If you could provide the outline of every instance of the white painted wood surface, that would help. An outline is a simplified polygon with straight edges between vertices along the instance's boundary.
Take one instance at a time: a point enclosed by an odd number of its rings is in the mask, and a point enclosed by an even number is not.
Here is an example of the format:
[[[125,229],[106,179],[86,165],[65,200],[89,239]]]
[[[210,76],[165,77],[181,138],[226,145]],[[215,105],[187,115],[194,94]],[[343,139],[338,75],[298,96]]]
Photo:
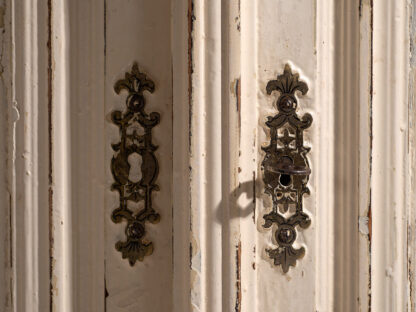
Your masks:
[[[372,139],[373,137],[371,186],[372,194],[372,213],[371,280],[372,306],[373,310],[400,311],[410,310],[408,294],[413,271],[409,271],[407,258],[409,242],[412,241],[414,233],[408,232],[407,225],[410,215],[409,205],[410,195],[415,193],[409,187],[409,148],[409,126],[415,127],[409,124],[408,88],[409,70],[409,21],[410,7],[407,0],[374,4],[373,89],[373,98],[372,113],[373,124]],[[414,261],[410,257],[410,263]]]
[[[109,190],[114,180],[110,171],[109,161],[114,153],[109,143],[118,142],[120,134],[117,127],[110,122],[106,122],[106,166],[105,243],[105,278],[107,295],[106,302],[107,311],[136,311],[144,309],[151,311],[171,311],[173,306],[172,293],[174,286],[172,282],[173,275],[172,256],[172,146],[173,142],[172,131],[172,78],[170,4],[165,1],[106,1],[105,40],[105,112],[108,121],[111,112],[116,109],[125,110],[125,92],[118,96],[114,91],[113,86],[117,80],[123,78],[126,71],[130,71],[134,61],[138,62],[140,70],[146,73],[155,83],[155,90],[153,94],[145,93],[146,102],[145,109],[146,113],[159,112],[161,116],[160,124],[152,130],[153,143],[159,148],[154,152],[159,162],[159,175],[156,182],[161,189],[153,194],[153,207],[161,216],[161,221],[156,224],[146,224],[146,236],[154,243],[154,253],[149,257],[145,257],[143,263],[138,262],[134,267],[130,266],[127,260],[122,260],[120,253],[115,250],[115,243],[125,237],[125,224],[114,224],[110,217],[112,212],[119,204],[118,194]]]
[[[269,212],[272,207],[270,197],[265,195],[262,180],[262,172],[258,166],[265,155],[260,149],[269,139],[268,129],[264,124],[267,117],[276,113],[276,94],[267,95],[265,90],[267,82],[282,73],[285,63],[291,63],[292,71],[299,73],[301,79],[308,84],[309,90],[306,96],[299,96],[297,113],[301,116],[308,111],[314,119],[311,127],[304,132],[305,146],[311,147],[310,158],[312,173],[320,167],[316,157],[320,155],[318,142],[313,143],[313,138],[317,138],[316,131],[321,127],[317,122],[317,110],[314,100],[317,89],[315,85],[316,57],[314,53],[315,37],[315,22],[314,3],[308,0],[289,3],[285,1],[269,1],[265,0],[257,2],[257,14],[258,26],[256,36],[258,42],[256,56],[257,60],[256,76],[257,94],[258,122],[260,127],[256,141],[258,146],[257,175],[259,179],[259,183],[256,227],[258,231],[256,246],[257,259],[256,263],[257,277],[257,311],[277,309],[281,311],[285,309],[293,311],[298,310],[312,310],[315,305],[315,294],[312,290],[320,273],[315,270],[315,261],[319,250],[315,240],[320,237],[314,215],[317,209],[322,209],[316,199],[316,194],[321,194],[316,175],[311,175],[308,186],[311,190],[311,195],[304,198],[304,211],[311,216],[312,222],[311,226],[298,232],[296,246],[304,246],[306,250],[305,255],[302,259],[297,261],[296,267],[283,275],[280,267],[275,267],[264,250],[274,245],[272,239],[272,231],[263,229],[264,220],[263,215]],[[302,300],[289,300],[293,297],[302,297]],[[324,227],[332,225],[324,223]],[[282,29],[278,33],[275,29]],[[276,292],[277,287],[280,291]]]
[[[0,311],[12,312],[31,311],[199,311],[208,312],[231,311],[413,311],[415,307],[415,179],[414,41],[416,28],[413,1],[327,0],[235,0],[227,2],[216,0],[145,0],[61,1],[0,0],[0,83],[1,115],[0,138],[4,143],[0,153],[0,249]],[[311,195],[305,198],[305,209],[312,217],[312,226],[299,232],[298,242],[306,248],[306,254],[286,275],[268,259],[264,249],[271,244],[272,231],[262,229],[263,216],[270,208],[269,198],[263,194],[261,146],[269,140],[264,118],[275,113],[276,94],[266,95],[265,84],[282,72],[285,62],[309,85],[308,95],[299,97],[299,115],[309,111],[315,120],[305,134],[312,171],[310,182]],[[112,110],[123,107],[125,94],[115,95],[112,85],[136,62],[156,83],[155,93],[146,95],[146,110],[161,112],[161,123],[153,130],[161,170],[158,180],[161,190],[155,193],[154,204],[162,222],[148,227],[148,234],[155,244],[154,254],[132,268],[113,247],[116,241],[124,237],[124,225],[112,223],[110,216],[118,201],[118,194],[111,191],[111,144],[119,138],[118,129],[108,121]]]
[[[37,5],[30,1],[3,1],[2,20],[4,21],[2,49],[3,95],[7,97],[7,101],[2,103],[2,111],[7,127],[7,139],[2,141],[6,157],[3,161],[7,164],[7,174],[1,177],[7,181],[8,196],[2,203],[2,212],[5,211],[8,224],[6,232],[6,240],[2,237],[1,242],[7,242],[0,247],[9,260],[6,264],[9,278],[3,284],[5,288],[1,295],[4,305],[0,308],[5,311],[43,311],[49,307],[49,221],[48,165],[49,161],[48,124],[48,89],[47,70],[48,52],[45,48],[48,38],[48,20],[47,7],[45,3]]]

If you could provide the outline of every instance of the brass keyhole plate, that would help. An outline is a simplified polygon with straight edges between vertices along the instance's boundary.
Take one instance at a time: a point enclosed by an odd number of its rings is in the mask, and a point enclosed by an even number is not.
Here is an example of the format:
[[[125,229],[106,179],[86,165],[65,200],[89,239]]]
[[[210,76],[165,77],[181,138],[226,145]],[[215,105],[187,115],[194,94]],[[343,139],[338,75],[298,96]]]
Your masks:
[[[265,185],[265,193],[271,196],[273,203],[273,208],[271,212],[263,216],[265,223],[262,227],[269,228],[274,224],[278,225],[274,234],[277,248],[266,250],[270,258],[274,260],[275,265],[281,265],[283,272],[288,272],[290,266],[296,266],[296,260],[304,256],[305,252],[304,246],[297,249],[293,246],[297,236],[297,227],[305,229],[310,225],[311,221],[308,215],[303,212],[303,195],[310,192],[307,185],[311,171],[306,155],[310,149],[304,146],[303,137],[303,131],[312,125],[312,118],[311,114],[304,114],[300,119],[296,111],[298,106],[295,92],[299,90],[303,96],[309,91],[307,84],[299,80],[299,74],[293,74],[289,65],[287,64],[282,75],[277,76],[277,79],[268,82],[266,90],[269,95],[274,91],[279,91],[280,95],[276,103],[278,114],[274,116],[269,116],[266,124],[270,129],[270,144],[263,148],[266,154],[262,162],[263,178]]]
[[[112,213],[112,220],[116,223],[127,221],[125,229],[126,241],[118,241],[115,246],[122,254],[122,258],[127,258],[132,266],[138,261],[143,261],[144,257],[153,253],[153,243],[146,239],[146,222],[155,223],[159,222],[161,216],[152,208],[152,192],[159,190],[156,180],[159,172],[159,165],[154,153],[158,147],[152,144],[152,130],[160,121],[160,115],[156,111],[149,114],[145,112],[146,99],[143,94],[144,91],[154,93],[155,85],[144,73],[140,72],[136,62],[130,72],[125,73],[125,78],[117,81],[114,86],[114,90],[118,95],[123,90],[127,90],[126,107],[124,111],[114,110],[111,115],[112,122],[119,127],[120,140],[112,146],[114,153],[111,163],[111,170],[114,180],[111,188],[119,193],[119,206]],[[140,172],[135,179],[131,176],[133,172],[131,162],[136,159],[135,167],[140,167]],[[136,214],[131,207],[131,202],[143,204]],[[137,162],[137,156],[142,160]]]

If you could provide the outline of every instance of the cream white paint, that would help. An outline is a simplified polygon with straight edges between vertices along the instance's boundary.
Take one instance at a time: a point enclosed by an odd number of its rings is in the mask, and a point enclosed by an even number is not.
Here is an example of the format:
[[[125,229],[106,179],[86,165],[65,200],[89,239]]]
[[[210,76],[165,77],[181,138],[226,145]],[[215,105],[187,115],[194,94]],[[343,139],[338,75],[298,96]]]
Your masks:
[[[260,165],[264,155],[261,149],[269,140],[269,131],[264,122],[268,116],[277,114],[275,104],[277,97],[277,92],[268,96],[265,89],[268,81],[274,79],[281,73],[286,63],[290,63],[292,70],[300,75],[301,79],[308,84],[309,90],[306,96],[299,97],[299,108],[298,112],[300,116],[307,112],[311,113],[314,119],[312,126],[304,133],[305,139],[305,145],[312,147],[312,152],[309,157],[313,174],[319,167],[316,158],[319,147],[319,142],[311,143],[312,138],[316,138],[316,132],[319,127],[314,101],[317,89],[315,82],[317,61],[315,51],[315,6],[314,1],[305,0],[295,2],[262,0],[256,3],[256,52],[255,56],[257,65],[254,77],[241,77],[250,81],[250,85],[256,90],[256,100],[258,118],[252,126],[258,128],[256,140],[257,153],[256,172],[258,179],[258,198],[256,206],[256,225],[253,231],[256,236],[256,265],[257,311],[312,310],[315,306],[315,292],[309,290],[314,288],[316,276],[315,263],[317,251],[315,240],[317,225],[314,215],[318,204],[315,197],[319,189],[316,180],[317,175],[312,175],[309,184],[311,191],[311,196],[305,196],[304,203],[304,209],[311,217],[312,223],[309,228],[298,232],[297,246],[304,246],[306,250],[305,256],[284,276],[280,267],[275,267],[272,261],[266,254],[265,249],[273,246],[272,230],[262,228],[264,222],[263,215],[271,210],[271,201],[269,196],[264,194]],[[254,104],[242,98],[243,107]],[[289,300],[300,296],[303,300]]]
[[[372,277],[371,282],[372,306],[373,310],[390,311],[404,311],[411,308],[407,306],[408,283],[407,254],[408,233],[406,221],[408,217],[409,207],[409,194],[408,179],[409,162],[408,96],[409,55],[409,3],[405,1],[374,2],[374,56],[373,115],[373,124],[372,177],[371,181],[372,197],[373,226],[371,254],[371,265]]]
[[[6,147],[0,152],[0,193],[4,199],[1,204],[0,246],[5,252],[0,262],[0,311],[179,311],[248,311],[411,311],[414,307],[414,201],[414,110],[409,33],[413,1],[363,1],[307,0],[209,1],[205,0],[139,1],[54,1],[35,5],[32,1],[0,0],[1,79],[2,121],[0,136]],[[315,120],[306,133],[306,142],[311,148],[311,195],[305,199],[305,208],[312,218],[312,225],[299,233],[299,242],[306,247],[306,255],[285,275],[269,261],[263,249],[271,244],[271,231],[262,229],[263,217],[270,207],[269,198],[263,194],[261,146],[269,139],[264,117],[277,113],[273,105],[278,95],[265,93],[265,84],[281,73],[286,62],[310,85],[308,95],[299,97],[300,114],[310,112]],[[157,83],[154,95],[146,94],[147,110],[162,113],[161,124],[153,130],[160,164],[160,192],[156,192],[154,204],[162,217],[160,224],[149,225],[149,235],[155,243],[155,253],[132,268],[113,247],[115,242],[124,237],[124,225],[111,222],[110,216],[118,201],[118,194],[110,191],[112,180],[109,164],[112,154],[110,144],[118,139],[118,130],[107,118],[112,110],[123,107],[125,94],[115,95],[112,85],[136,62]],[[48,97],[48,60],[51,56],[51,93]],[[48,133],[50,101],[52,133]],[[46,48],[50,30],[52,50]]]
[[[317,53],[317,70],[316,97],[320,107],[318,112],[320,121],[318,121],[320,129],[318,139],[320,147],[319,155],[313,159],[318,159],[318,166],[316,172],[317,178],[320,186],[316,188],[318,191],[316,197],[319,207],[316,211],[317,242],[319,250],[324,253],[316,260],[316,269],[319,274],[315,282],[316,292],[316,305],[323,311],[329,311],[333,309],[334,305],[335,282],[334,277],[334,256],[333,247],[335,242],[334,231],[335,212],[333,208],[335,204],[335,190],[333,172],[335,157],[334,153],[335,147],[333,138],[335,125],[334,121],[335,105],[335,70],[336,62],[334,58],[335,22],[336,18],[335,1],[318,1],[317,5],[316,24],[321,23],[322,26],[318,26],[316,37],[317,43],[316,47]],[[315,127],[317,123],[315,118]],[[315,149],[315,143],[312,147]],[[322,188],[323,192],[318,190]]]
[[[255,197],[257,203],[258,192],[253,191],[259,187],[257,168],[259,159],[258,154],[258,147],[259,143],[257,140],[258,132],[257,89],[256,85],[253,86],[253,80],[256,76],[257,66],[257,58],[253,57],[257,52],[258,48],[257,25],[256,21],[257,7],[254,2],[244,0],[241,4],[241,78],[241,118],[240,151],[243,151],[239,158],[239,167],[241,171],[238,176],[239,180],[244,186],[238,201],[239,207],[242,207],[239,215],[241,247],[242,245],[241,270],[242,277],[241,286],[242,295],[241,302],[241,312],[258,311],[258,303],[257,294],[258,290],[257,283],[257,249],[256,245],[257,235],[254,234],[257,232],[256,217],[259,212],[253,200]]]
[[[162,0],[149,2],[116,0],[106,2],[105,39],[105,113],[107,117],[105,122],[106,136],[104,149],[106,162],[103,169],[106,173],[105,188],[105,275],[107,296],[106,301],[107,312],[146,310],[153,311],[172,311],[174,303],[172,297],[174,287],[173,283],[172,216],[172,146],[173,142],[172,131],[172,76],[170,3]],[[153,193],[153,207],[162,216],[159,223],[146,225],[147,237],[154,243],[154,253],[131,268],[127,260],[123,260],[120,253],[114,247],[116,242],[125,238],[125,223],[114,224],[110,218],[112,210],[118,207],[119,200],[117,192],[109,191],[114,180],[110,171],[110,162],[113,152],[110,144],[118,142],[120,134],[117,127],[111,123],[109,117],[112,111],[116,109],[125,110],[125,91],[118,95],[114,92],[113,86],[117,80],[123,78],[126,71],[130,71],[134,61],[138,62],[140,70],[146,73],[155,83],[155,93],[145,93],[146,103],[145,110],[148,114],[154,111],[161,113],[161,122],[152,131],[153,142],[158,148],[155,153],[159,163],[159,174],[157,182],[161,190]]]
[[[30,1],[3,1],[4,36],[5,42],[2,49],[3,82],[5,87],[3,91],[8,100],[2,103],[2,114],[7,122],[7,140],[2,141],[3,149],[6,153],[7,174],[1,175],[8,186],[8,195],[5,202],[7,206],[8,227],[7,241],[11,243],[1,247],[9,257],[11,273],[9,281],[3,284],[7,287],[1,295],[5,300],[1,309],[7,311],[43,311],[49,307],[49,272],[48,203],[47,165],[48,159],[47,122],[47,84],[46,75],[47,50],[39,50],[39,45],[47,45],[47,22],[46,7],[41,4],[37,6]],[[6,241],[2,238],[2,243]]]

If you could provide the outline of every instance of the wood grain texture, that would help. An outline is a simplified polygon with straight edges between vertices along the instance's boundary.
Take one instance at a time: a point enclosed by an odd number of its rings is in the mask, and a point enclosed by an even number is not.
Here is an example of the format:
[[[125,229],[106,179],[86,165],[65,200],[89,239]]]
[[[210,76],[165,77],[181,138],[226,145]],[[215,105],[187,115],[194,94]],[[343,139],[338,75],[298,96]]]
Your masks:
[[[116,242],[125,239],[124,227],[113,223],[110,217],[112,210],[118,206],[118,194],[109,190],[113,179],[110,172],[110,161],[113,153],[110,144],[118,141],[119,134],[117,127],[106,121],[105,127],[106,139],[105,151],[106,167],[105,215],[105,275],[107,296],[106,301],[107,312],[124,311],[171,311],[173,306],[172,295],[173,291],[172,211],[172,70],[171,47],[171,8],[170,1],[137,1],[111,0],[106,1],[105,40],[105,113],[107,117],[115,109],[123,110],[125,93],[116,94],[113,90],[114,82],[123,77],[125,72],[130,70],[133,62],[137,61],[141,71],[145,72],[155,84],[155,92],[146,94],[146,111],[150,112],[155,111],[160,113],[160,123],[152,131],[153,143],[159,148],[154,152],[159,164],[159,175],[157,183],[161,190],[153,193],[153,207],[161,216],[159,224],[146,224],[147,237],[154,243],[154,253],[132,267],[114,248]]]

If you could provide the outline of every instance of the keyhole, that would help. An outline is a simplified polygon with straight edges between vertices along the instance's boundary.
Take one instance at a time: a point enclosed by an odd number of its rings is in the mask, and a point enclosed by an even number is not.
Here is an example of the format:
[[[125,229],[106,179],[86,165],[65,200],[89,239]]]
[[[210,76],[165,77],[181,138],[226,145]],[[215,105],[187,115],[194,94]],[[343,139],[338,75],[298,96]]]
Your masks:
[[[142,177],[141,168],[142,161],[142,157],[138,154],[137,153],[133,153],[129,155],[128,160],[128,161],[130,165],[129,179],[130,181],[135,183],[139,181]]]
[[[280,177],[280,183],[284,186],[289,186],[291,182],[291,176],[287,174],[281,174]]]

